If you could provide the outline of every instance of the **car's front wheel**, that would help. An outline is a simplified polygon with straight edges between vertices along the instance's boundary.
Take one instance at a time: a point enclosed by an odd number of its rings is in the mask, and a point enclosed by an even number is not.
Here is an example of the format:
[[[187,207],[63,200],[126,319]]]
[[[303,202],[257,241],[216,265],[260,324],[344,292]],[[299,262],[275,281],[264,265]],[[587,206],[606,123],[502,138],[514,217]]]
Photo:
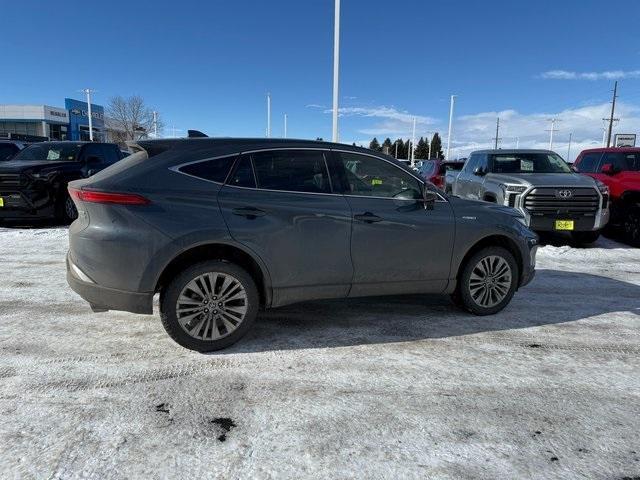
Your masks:
[[[65,191],[59,199],[56,206],[56,216],[59,221],[65,224],[69,224],[75,220],[78,216],[78,212],[76,207],[74,203],[69,194]]]
[[[486,247],[471,256],[464,266],[458,279],[457,289],[454,295],[454,301],[468,311],[477,315],[487,315],[494,314],[502,310],[511,300],[515,292],[518,282],[518,268],[514,256],[503,247]]]
[[[627,242],[631,245],[636,247],[640,247],[640,206],[634,206],[627,209],[624,214],[624,219],[622,223],[624,236]]]
[[[177,343],[186,348],[202,352],[218,350],[233,344],[245,335],[255,320],[259,307],[259,296],[255,282],[245,270],[234,264],[223,261],[215,260],[196,264],[177,275],[161,294],[161,320],[166,331]]]

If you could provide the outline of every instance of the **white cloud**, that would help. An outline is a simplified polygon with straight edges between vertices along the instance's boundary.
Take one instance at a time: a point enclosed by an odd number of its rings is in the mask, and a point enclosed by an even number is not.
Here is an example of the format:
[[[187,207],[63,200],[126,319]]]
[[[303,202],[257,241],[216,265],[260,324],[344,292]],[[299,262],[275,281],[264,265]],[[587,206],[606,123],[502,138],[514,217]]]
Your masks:
[[[594,72],[578,72],[563,70],[551,70],[542,73],[540,77],[544,79],[565,80],[614,80],[634,78],[640,78],[640,70],[623,71],[621,70]]]
[[[412,124],[414,118],[416,119],[416,123],[426,125],[435,123],[436,119],[430,117],[413,114],[407,111],[400,111],[393,107],[379,106],[375,106],[373,107],[344,107],[338,109],[339,116],[346,117],[354,116],[357,117],[361,117],[380,118],[388,120],[395,120],[404,123]],[[332,113],[332,109],[325,109],[324,113]]]
[[[322,109],[326,109],[327,107],[323,105],[319,104],[308,104],[304,106],[307,108]]]

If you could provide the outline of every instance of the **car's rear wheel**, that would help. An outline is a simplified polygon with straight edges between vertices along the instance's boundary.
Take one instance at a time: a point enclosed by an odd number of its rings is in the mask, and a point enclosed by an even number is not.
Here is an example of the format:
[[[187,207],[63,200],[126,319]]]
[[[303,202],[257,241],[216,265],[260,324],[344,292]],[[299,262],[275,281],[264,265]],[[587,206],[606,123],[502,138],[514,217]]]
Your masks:
[[[585,231],[583,232],[571,232],[572,239],[577,245],[582,246],[591,244],[595,242],[600,237],[601,231]]]
[[[247,272],[235,264],[217,260],[199,263],[185,270],[172,280],[161,296],[161,320],[166,331],[176,342],[186,348],[202,352],[218,350],[233,344],[245,335],[255,320],[259,307],[259,296],[255,282]]]
[[[515,292],[518,282],[518,268],[514,257],[507,249],[500,247],[487,247],[473,254],[464,266],[458,279],[457,289],[453,296],[454,301],[465,309],[477,315],[489,315],[501,311],[511,300]]]
[[[58,201],[56,208],[56,216],[59,221],[65,224],[69,224],[75,220],[78,216],[78,212],[76,207],[74,203],[69,194],[65,191],[61,198]]]

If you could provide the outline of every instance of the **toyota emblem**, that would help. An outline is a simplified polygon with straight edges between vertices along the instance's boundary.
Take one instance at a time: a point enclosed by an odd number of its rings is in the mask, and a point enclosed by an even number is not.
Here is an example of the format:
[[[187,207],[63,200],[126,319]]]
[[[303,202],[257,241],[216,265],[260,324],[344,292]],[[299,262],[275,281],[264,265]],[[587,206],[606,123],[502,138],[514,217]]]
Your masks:
[[[570,190],[558,190],[557,192],[557,196],[564,199],[568,199],[568,198],[572,197],[573,192]]]

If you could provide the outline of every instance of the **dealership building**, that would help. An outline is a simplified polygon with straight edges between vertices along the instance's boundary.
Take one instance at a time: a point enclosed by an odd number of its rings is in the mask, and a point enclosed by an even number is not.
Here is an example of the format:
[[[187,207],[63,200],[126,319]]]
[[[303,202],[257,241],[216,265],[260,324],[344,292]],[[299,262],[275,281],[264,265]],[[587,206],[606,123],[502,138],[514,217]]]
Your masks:
[[[81,101],[65,98],[64,108],[45,105],[0,105],[0,138],[5,137],[9,134],[27,135],[34,137],[44,137],[54,140],[70,140],[74,141],[89,140],[89,130],[88,103]],[[95,141],[106,141],[108,136],[105,128],[104,111],[103,106],[91,103],[91,109],[93,136]]]

